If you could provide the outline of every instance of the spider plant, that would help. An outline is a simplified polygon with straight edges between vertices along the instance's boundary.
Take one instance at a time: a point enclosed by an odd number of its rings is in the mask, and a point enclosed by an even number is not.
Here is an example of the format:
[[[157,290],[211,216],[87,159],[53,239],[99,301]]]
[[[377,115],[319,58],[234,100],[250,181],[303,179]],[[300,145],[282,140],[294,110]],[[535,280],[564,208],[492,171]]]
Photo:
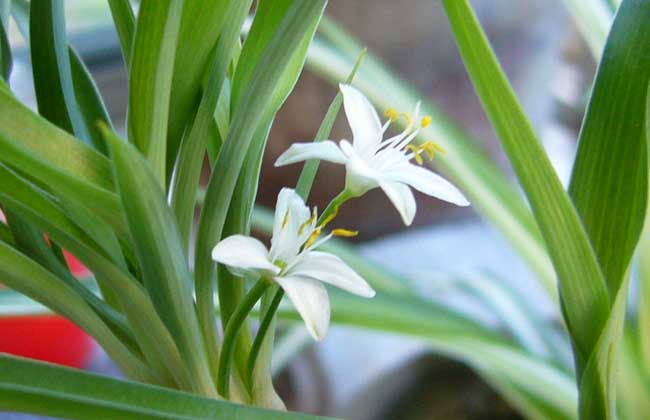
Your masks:
[[[5,81],[0,81],[0,204],[9,222],[0,226],[0,271],[3,283],[78,323],[96,339],[131,380],[111,379],[7,356],[0,356],[0,408],[73,418],[290,418],[304,415],[248,407],[282,408],[272,387],[270,366],[275,319],[297,322],[303,314],[277,301],[278,287],[264,289],[257,336],[247,321],[242,321],[233,339],[232,368],[224,380],[219,364],[221,347],[219,322],[225,330],[250,294],[245,282],[210,258],[213,246],[228,236],[249,233],[252,219],[262,230],[273,231],[273,219],[262,209],[252,214],[261,162],[273,118],[292,89],[304,63],[335,84],[350,78],[383,111],[410,109],[420,96],[369,53],[357,69],[362,48],[332,21],[321,18],[326,1],[261,0],[243,45],[239,36],[253,1],[142,1],[136,17],[128,1],[109,1],[129,76],[128,123],[126,141],[116,134],[90,75],[66,38],[62,1],[3,1],[0,47],[4,80],[11,71],[11,55],[6,34],[8,9],[28,36],[39,114],[18,101]],[[467,134],[429,102],[420,107],[430,117],[415,137],[414,151],[433,137],[447,153],[435,155],[434,164],[462,189],[479,213],[500,229],[529,264],[555,304],[564,326],[536,318],[496,280],[487,278],[475,290],[502,319],[496,330],[419,295],[401,278],[361,258],[352,247],[333,239],[322,248],[338,255],[377,290],[371,301],[331,290],[333,323],[418,337],[430,344],[433,350],[469,363],[528,418],[587,419],[636,418],[648,410],[649,293],[648,234],[642,232],[646,217],[650,63],[650,0],[566,0],[600,61],[579,137],[578,151],[569,190],[564,190],[467,0],[442,0],[460,53],[485,110],[499,136],[525,198]],[[98,289],[71,277],[60,250],[69,249],[91,269]],[[638,310],[626,318],[634,252],[640,255]],[[202,203],[197,203],[198,178],[206,152],[213,172]],[[551,335],[559,331],[570,339],[574,363],[564,362]],[[315,139],[326,140],[343,98],[336,97]],[[297,190],[306,199],[318,164],[312,160],[306,165]],[[540,352],[525,339],[532,334],[547,348]],[[248,355],[259,351],[251,372]],[[516,315],[527,320],[523,327],[512,321]],[[198,224],[193,220],[197,205],[202,210]],[[230,399],[240,405],[224,401],[224,382]],[[409,119],[396,119],[406,129]]]

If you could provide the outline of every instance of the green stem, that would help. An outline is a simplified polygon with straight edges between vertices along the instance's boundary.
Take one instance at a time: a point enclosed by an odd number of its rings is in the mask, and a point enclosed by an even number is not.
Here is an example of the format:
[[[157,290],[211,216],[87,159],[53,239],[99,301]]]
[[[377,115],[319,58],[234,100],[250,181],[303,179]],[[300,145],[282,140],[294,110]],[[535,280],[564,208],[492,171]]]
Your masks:
[[[264,317],[260,325],[248,358],[246,376],[246,383],[250,390],[252,389],[253,383],[253,375],[255,368],[256,362],[265,339],[267,333],[279,306],[284,296],[284,291],[282,288],[278,288],[274,295],[273,299],[267,311],[265,312]]]
[[[324,211],[321,215],[318,220],[318,225],[320,225],[330,217],[338,212],[341,205],[354,196],[348,189],[345,189],[335,197],[328,205]]]
[[[236,339],[241,328],[245,320],[257,302],[271,284],[267,279],[261,278],[246,295],[237,307],[231,316],[224,333],[222,348],[219,361],[217,385],[217,389],[220,395],[225,399],[229,399],[229,385],[231,362],[234,352]]]

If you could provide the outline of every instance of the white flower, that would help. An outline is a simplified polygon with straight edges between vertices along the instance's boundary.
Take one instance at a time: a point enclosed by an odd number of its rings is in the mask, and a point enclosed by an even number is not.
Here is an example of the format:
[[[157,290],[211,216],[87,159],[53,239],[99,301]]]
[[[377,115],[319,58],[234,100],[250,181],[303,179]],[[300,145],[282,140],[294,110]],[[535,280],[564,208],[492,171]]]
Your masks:
[[[358,90],[348,85],[340,84],[343,96],[345,112],[352,131],[353,141],[341,140],[338,145],[330,140],[307,143],[295,143],[277,159],[275,166],[281,166],[311,159],[319,159],[346,165],[346,190],[353,196],[359,196],[371,189],[379,187],[383,190],[399,212],[405,224],[410,226],[416,211],[416,203],[410,186],[426,194],[460,206],[466,206],[470,204],[457,188],[438,175],[410,162],[414,157],[418,163],[422,164],[422,153],[426,152],[431,159],[436,152],[445,152],[437,143],[429,141],[417,147],[409,144],[418,134],[421,127],[426,127],[431,121],[430,117],[425,117],[419,122],[419,102],[416,106],[414,118],[404,113],[409,122],[406,129],[399,135],[383,140],[384,134],[391,123],[395,121],[400,114],[393,110],[387,111],[388,121],[382,126],[378,115],[366,97]]]
[[[293,189],[284,188],[278,196],[270,251],[261,241],[251,237],[240,235],[233,235],[219,242],[212,251],[212,258],[238,274],[249,274],[267,277],[278,283],[286,292],[304,321],[310,334],[318,341],[324,337],[328,329],[330,317],[330,301],[326,290],[321,282],[328,283],[355,294],[370,298],[376,294],[369,284],[338,257],[328,253],[313,250],[333,235],[331,234],[319,239],[321,229],[317,226],[316,213],[310,214],[310,210]]]

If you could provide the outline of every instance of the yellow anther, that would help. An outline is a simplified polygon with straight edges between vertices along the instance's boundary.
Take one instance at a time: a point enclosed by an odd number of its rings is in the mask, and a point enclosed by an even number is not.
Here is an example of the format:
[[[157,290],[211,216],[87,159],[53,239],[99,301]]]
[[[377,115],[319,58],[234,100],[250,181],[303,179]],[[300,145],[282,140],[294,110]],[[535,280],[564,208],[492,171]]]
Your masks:
[[[432,121],[432,117],[427,115],[428,116],[423,117],[421,121],[421,127],[424,128],[428,127],[431,123]]]
[[[354,237],[358,235],[360,231],[355,231],[344,229],[335,229],[331,232],[334,236],[347,237]]]
[[[389,118],[393,122],[397,121],[397,118],[398,120],[400,114],[399,113],[396,109],[392,108],[388,108],[384,113],[385,116]]]
[[[425,150],[422,144],[422,146],[407,145],[406,149],[411,151],[414,153],[414,157],[416,161],[419,165],[423,165],[424,162],[421,156],[422,151]]]
[[[289,216],[290,212],[288,208],[287,210],[284,217],[282,225],[282,229],[286,228],[286,227],[288,224],[289,220]]]
[[[426,151],[426,152],[430,159],[434,158],[436,153],[441,153],[446,154],[446,150],[441,146],[435,142],[430,140],[421,145],[420,148]]]
[[[411,125],[413,121],[413,117],[408,113],[404,113],[406,112],[400,114],[406,119],[407,123],[407,125]]]
[[[434,142],[433,143],[433,147],[439,152],[443,154],[447,154],[447,150],[445,148],[438,144]]]
[[[317,227],[310,236],[305,243],[304,248],[308,248],[312,245],[313,245],[315,241],[319,238],[322,230],[320,227]]]
[[[307,227],[311,226],[317,219],[317,213],[315,207],[312,212],[312,214],[310,218],[300,226],[298,234],[302,235]]]

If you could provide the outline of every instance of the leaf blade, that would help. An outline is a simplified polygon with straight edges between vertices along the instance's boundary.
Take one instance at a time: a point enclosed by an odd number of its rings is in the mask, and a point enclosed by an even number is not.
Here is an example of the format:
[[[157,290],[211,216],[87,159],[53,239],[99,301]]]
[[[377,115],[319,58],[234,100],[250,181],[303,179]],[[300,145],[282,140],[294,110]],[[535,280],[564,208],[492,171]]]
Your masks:
[[[175,52],[180,28],[183,0],[143,0],[140,6],[134,37],[129,82],[129,101],[128,134],[129,139],[146,157],[154,169],[157,178],[161,185],[165,185],[166,167],[167,129]]]

